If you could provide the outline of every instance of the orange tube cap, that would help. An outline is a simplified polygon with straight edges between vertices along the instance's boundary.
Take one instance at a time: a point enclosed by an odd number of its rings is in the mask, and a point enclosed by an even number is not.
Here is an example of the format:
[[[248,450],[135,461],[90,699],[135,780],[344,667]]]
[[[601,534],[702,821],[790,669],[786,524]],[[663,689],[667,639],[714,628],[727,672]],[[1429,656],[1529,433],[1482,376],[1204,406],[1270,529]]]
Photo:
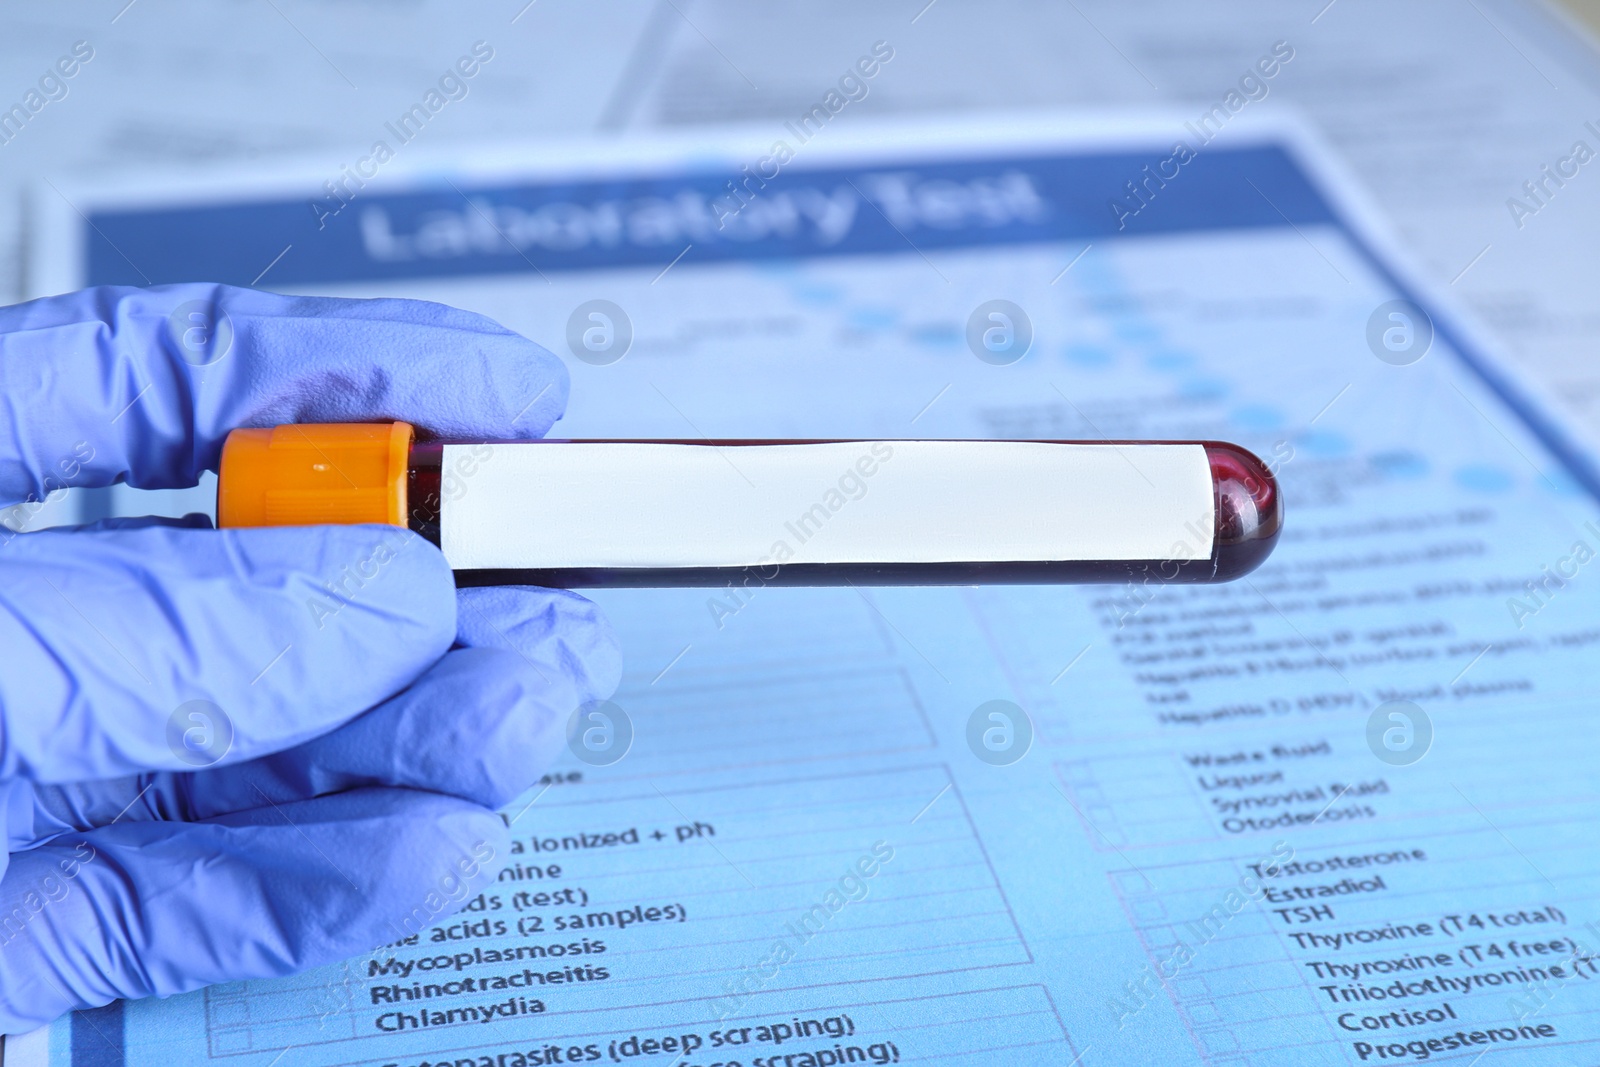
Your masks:
[[[307,424],[231,431],[223,445],[218,484],[218,525],[222,527],[286,526],[373,523],[407,526],[407,470],[414,429],[407,423],[377,424]]]

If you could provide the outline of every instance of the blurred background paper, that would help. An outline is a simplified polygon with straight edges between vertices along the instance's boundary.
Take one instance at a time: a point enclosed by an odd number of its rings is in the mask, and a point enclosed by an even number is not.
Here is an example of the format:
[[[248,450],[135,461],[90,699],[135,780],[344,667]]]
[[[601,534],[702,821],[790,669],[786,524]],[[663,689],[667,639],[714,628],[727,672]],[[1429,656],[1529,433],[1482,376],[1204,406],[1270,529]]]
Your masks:
[[[1252,447],[1278,470],[1291,514],[1280,552],[1249,581],[1222,588],[629,591],[596,596],[623,635],[631,751],[615,762],[570,759],[508,814],[523,853],[473,913],[415,940],[308,975],[81,1013],[9,1048],[7,1064],[393,1064],[628,1060],[669,1066],[832,1052],[860,1063],[1356,1063],[1398,957],[1451,980],[1405,998],[1401,1041],[1490,1028],[1507,1032],[1497,1060],[1583,1062],[1600,1042],[1600,1004],[1591,992],[1600,877],[1583,836],[1600,812],[1591,769],[1595,589],[1570,573],[1577,543],[1600,544],[1594,470],[1600,419],[1592,261],[1600,198],[1575,142],[1600,150],[1600,79],[1586,38],[1555,9],[1505,2],[826,4],[758,11],[735,3],[165,6],[140,0],[83,16],[14,13],[5,60],[19,89],[81,39],[94,48],[69,85],[0,149],[16,199],[11,287],[19,297],[204,263],[212,277],[286,291],[435,298],[486,313],[557,351],[573,373],[569,436],[1225,437]],[[734,213],[741,240],[705,222],[720,187],[836,89],[845,94],[774,185]],[[314,206],[465,55],[479,68],[331,220]],[[533,220],[650,202],[654,238],[557,246]],[[458,1016],[399,1033],[397,1016],[502,1002],[459,984],[524,970],[544,1010],[514,1019]],[[971,325],[998,299],[1024,312],[1028,338],[1015,362],[985,357]],[[1417,360],[1384,344],[1394,301],[1409,301],[1429,339]],[[862,861],[873,872],[807,937],[790,929]],[[595,308],[628,327],[620,359],[582,347]],[[1116,191],[1172,158],[1177,139],[1199,146],[1142,200]],[[133,503],[67,496],[89,516]],[[204,491],[151,506],[204,508]],[[999,750],[984,740],[997,720],[1013,733]]]
[[[1288,40],[1299,57],[1260,107],[1289,102],[1309,114],[1362,180],[1434,279],[1454,286],[1529,371],[1590,427],[1600,426],[1600,370],[1584,357],[1600,324],[1581,265],[1600,233],[1600,195],[1586,170],[1519,229],[1506,203],[1570,149],[1600,115],[1600,71],[1582,23],[1555,6],[1511,0],[1350,0],[1115,3],[965,2],[777,5],[629,0],[599,3],[223,4],[107,1],[68,8],[10,4],[1,55],[15,97],[76,40],[89,41],[96,57],[4,152],[0,206],[0,293],[22,295],[19,187],[42,176],[222,162],[267,165],[282,154],[316,154],[332,170],[366,152],[375,130],[413,100],[474,40],[488,40],[501,58],[427,132],[428,141],[469,145],[595,131],[624,131],[729,119],[788,119],[810,104],[873,40],[890,40],[899,56],[859,110],[878,115],[1032,106],[1214,104],[1272,41]]]

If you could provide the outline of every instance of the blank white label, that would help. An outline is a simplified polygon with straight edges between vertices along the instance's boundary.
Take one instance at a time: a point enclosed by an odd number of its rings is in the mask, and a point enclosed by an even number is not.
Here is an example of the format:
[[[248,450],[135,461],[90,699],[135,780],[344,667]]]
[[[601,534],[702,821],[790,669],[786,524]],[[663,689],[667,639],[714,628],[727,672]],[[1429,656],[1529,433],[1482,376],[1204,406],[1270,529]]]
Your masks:
[[[860,441],[843,443],[727,446],[644,443],[566,442],[444,446],[442,461],[441,547],[454,569],[740,567],[776,563],[915,563],[1090,560],[1156,560],[1210,557],[1215,525],[1212,477],[1201,445],[1099,445],[982,441]]]

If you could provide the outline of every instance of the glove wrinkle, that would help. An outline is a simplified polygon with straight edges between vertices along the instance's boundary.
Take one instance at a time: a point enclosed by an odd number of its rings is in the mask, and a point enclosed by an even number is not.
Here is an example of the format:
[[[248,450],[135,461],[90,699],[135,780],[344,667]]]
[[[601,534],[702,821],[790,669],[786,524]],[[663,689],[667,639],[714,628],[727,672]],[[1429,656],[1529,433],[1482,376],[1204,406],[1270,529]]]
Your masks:
[[[430,923],[452,913],[494,879],[495,859],[507,855],[508,837],[498,815],[462,801],[413,790],[369,789],[191,824],[121,824],[84,835],[96,851],[60,898],[44,906],[0,952],[0,1029],[18,1033],[73,1007],[102,1005],[113,999],[181,993],[215,982],[275,977],[338,961],[406,936],[419,914]],[[36,872],[71,850],[56,845],[17,858]],[[26,998],[11,996],[42,964],[56,980]],[[10,910],[9,880],[0,890],[0,908]],[[449,899],[442,911],[429,900]]]
[[[200,712],[231,730],[231,743],[214,755],[234,763],[320,735],[407,685],[451,645],[455,630],[454,580],[439,551],[408,531],[365,583],[334,597],[326,589],[396,534],[367,526],[210,530],[151,526],[138,529],[77,533],[45,531],[15,538],[0,559],[0,647],[8,648],[8,669],[0,672],[0,715],[5,719],[0,773],[56,782],[94,779],[153,769],[186,769],[195,765],[177,746],[194,713],[191,701],[210,702]],[[18,715],[28,718],[28,730],[18,734]]]
[[[458,591],[441,553],[409,532],[358,526],[211,531],[204,515],[180,519],[126,517],[0,540],[0,777],[8,849],[0,857],[0,1033],[27,1032],[67,1011],[134,997],[183,993],[216,982],[274,978],[346,959],[442,922],[491,882],[509,855],[509,832],[495,810],[526,791],[562,750],[566,720],[578,702],[610,694],[621,672],[616,638],[594,605],[567,592],[526,588]],[[416,301],[290,297],[211,284],[99,288],[0,309],[0,501],[36,500],[60,485],[183,488],[216,465],[228,431],[288,422],[409,421],[423,437],[514,441],[540,437],[562,413],[569,388],[565,364],[535,344],[472,312]],[[187,352],[173,326],[194,314],[221,349]],[[229,738],[209,749],[194,738]]]
[[[283,423],[404,419],[441,438],[514,440],[541,437],[564,410],[569,385],[565,364],[541,347],[479,315],[422,301],[295,297],[206,283],[148,287],[103,287],[0,308],[0,393],[9,408],[12,447],[0,455],[0,500],[24,500],[40,491],[81,441],[93,449],[68,484],[106,486],[121,480],[143,489],[193,486],[202,470],[215,468],[226,432],[236,427]],[[233,336],[227,350],[203,365],[189,363],[179,346],[172,317],[187,308],[229,324]]]

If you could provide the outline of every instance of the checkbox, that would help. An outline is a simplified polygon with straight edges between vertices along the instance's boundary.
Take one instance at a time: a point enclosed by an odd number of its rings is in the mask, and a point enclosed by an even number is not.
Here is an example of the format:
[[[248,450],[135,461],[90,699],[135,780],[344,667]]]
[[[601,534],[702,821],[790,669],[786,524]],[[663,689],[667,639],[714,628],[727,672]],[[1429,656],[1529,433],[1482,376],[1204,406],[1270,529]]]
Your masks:
[[[247,1027],[234,1030],[212,1031],[209,1036],[209,1041],[213,1055],[247,1052],[253,1049],[252,1033]]]
[[[1129,902],[1136,920],[1142,924],[1159,921],[1167,917],[1167,912],[1163,902],[1159,897],[1143,897]]]
[[[1114,873],[1113,878],[1118,892],[1125,897],[1131,897],[1154,892],[1155,888],[1153,884],[1143,873],[1135,871],[1123,871]]]

